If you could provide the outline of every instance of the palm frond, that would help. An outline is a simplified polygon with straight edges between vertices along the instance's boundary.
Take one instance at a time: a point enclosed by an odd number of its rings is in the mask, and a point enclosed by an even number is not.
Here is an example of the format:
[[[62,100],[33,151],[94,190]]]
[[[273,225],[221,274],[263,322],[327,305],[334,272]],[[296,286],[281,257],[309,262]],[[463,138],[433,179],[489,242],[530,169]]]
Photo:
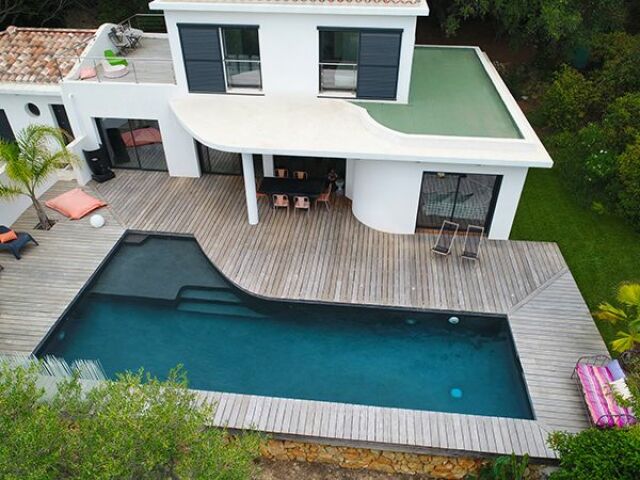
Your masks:
[[[10,200],[15,198],[21,195],[27,195],[23,190],[16,186],[9,185],[5,185],[0,183],[0,199],[5,199]]]
[[[605,302],[598,306],[598,310],[594,313],[594,317],[600,320],[603,320],[614,324],[620,321],[626,321],[628,317],[626,312],[622,309]]]
[[[619,331],[617,334],[617,339],[611,342],[612,349],[618,352],[623,352],[634,348],[636,343],[640,343],[640,333],[636,332],[629,332]]]
[[[640,307],[640,284],[636,283],[625,283],[618,287],[616,299],[621,303],[629,306]]]

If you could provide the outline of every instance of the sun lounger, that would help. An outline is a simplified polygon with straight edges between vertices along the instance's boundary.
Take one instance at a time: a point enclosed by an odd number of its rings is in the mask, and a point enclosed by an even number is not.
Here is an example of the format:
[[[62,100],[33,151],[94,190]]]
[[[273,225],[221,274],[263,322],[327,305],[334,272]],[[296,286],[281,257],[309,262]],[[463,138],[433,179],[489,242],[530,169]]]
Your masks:
[[[32,242],[36,245],[39,243],[29,234],[24,232],[16,232],[17,239],[7,243],[0,243],[0,251],[4,250],[8,250],[13,254],[15,258],[19,260],[21,257],[20,251],[27,243]],[[0,225],[0,234],[9,232],[10,230],[8,227]]]
[[[432,248],[432,252],[442,255],[448,255],[450,254],[453,241],[457,233],[459,228],[459,224],[445,220],[442,225],[436,243]]]
[[[484,228],[479,226],[472,225],[468,225],[466,232],[464,245],[462,254],[462,258],[467,259],[474,260],[478,260],[479,256],[479,252],[483,237],[484,233]]]
[[[632,425],[637,421],[631,409],[620,405],[611,384],[624,378],[624,374],[617,360],[611,360],[608,356],[600,355],[589,357],[581,357],[577,362],[572,376],[576,379],[581,390],[591,422],[599,428],[620,428]]]

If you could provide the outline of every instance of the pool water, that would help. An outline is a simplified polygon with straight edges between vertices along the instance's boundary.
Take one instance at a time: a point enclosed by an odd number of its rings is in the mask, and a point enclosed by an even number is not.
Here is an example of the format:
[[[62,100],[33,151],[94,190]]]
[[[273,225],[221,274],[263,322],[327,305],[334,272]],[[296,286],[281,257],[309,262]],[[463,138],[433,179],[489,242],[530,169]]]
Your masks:
[[[37,352],[39,356],[56,355],[71,361],[77,359],[98,359],[109,376],[141,367],[161,377],[178,364],[185,365],[191,388],[268,396],[530,419],[532,412],[506,318],[457,314],[458,324],[449,323],[450,315],[377,308],[269,301],[251,296],[230,285],[213,267],[193,239],[129,234],[83,294]]]

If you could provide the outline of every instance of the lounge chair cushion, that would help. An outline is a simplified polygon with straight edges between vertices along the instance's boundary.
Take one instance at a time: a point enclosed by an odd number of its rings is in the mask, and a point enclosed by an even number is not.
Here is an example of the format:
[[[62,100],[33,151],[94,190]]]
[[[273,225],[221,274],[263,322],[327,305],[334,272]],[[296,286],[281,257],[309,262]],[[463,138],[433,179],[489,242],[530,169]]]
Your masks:
[[[83,80],[88,79],[95,78],[97,75],[96,69],[93,67],[85,67],[80,69],[79,75],[79,79]]]
[[[607,368],[611,373],[614,380],[618,380],[624,378],[625,374],[618,360],[617,359],[613,359],[612,361],[607,364]]]
[[[18,237],[16,233],[12,230],[9,230],[8,232],[0,234],[0,243],[8,243],[17,239]]]
[[[76,220],[81,218],[93,211],[106,205],[106,203],[91,196],[86,193],[80,188],[76,188],[46,202],[45,205],[57,211],[71,219]]]
[[[621,378],[610,383],[613,394],[619,396],[625,400],[630,400],[632,397],[631,393],[627,385],[625,378]]]
[[[632,423],[632,420],[628,417],[606,417],[609,415],[633,415],[631,409],[618,405],[610,385],[614,380],[612,375],[607,366],[599,366],[588,364],[579,364],[576,368],[576,372],[584,394],[588,410],[595,425],[601,427],[623,427]]]

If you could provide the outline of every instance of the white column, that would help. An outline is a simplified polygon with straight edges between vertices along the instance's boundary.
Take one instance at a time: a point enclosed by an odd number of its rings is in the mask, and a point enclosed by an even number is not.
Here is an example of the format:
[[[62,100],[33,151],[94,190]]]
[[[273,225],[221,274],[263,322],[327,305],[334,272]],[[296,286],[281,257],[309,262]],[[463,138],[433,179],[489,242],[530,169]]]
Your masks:
[[[495,207],[492,223],[489,234],[489,239],[504,240],[509,239],[512,226],[517,210],[518,205],[525,184],[528,168],[510,168],[504,170],[503,177]]]
[[[253,158],[252,154],[242,153],[242,164],[244,180],[246,199],[248,219],[249,224],[254,225],[258,224],[258,208],[256,192],[255,174],[254,169]]]
[[[347,158],[345,166],[345,196],[350,199],[353,199],[353,189],[355,173],[356,168],[355,165],[356,160]]]
[[[262,154],[262,158],[263,172],[264,177],[273,177],[274,175],[274,162],[273,155]]]

